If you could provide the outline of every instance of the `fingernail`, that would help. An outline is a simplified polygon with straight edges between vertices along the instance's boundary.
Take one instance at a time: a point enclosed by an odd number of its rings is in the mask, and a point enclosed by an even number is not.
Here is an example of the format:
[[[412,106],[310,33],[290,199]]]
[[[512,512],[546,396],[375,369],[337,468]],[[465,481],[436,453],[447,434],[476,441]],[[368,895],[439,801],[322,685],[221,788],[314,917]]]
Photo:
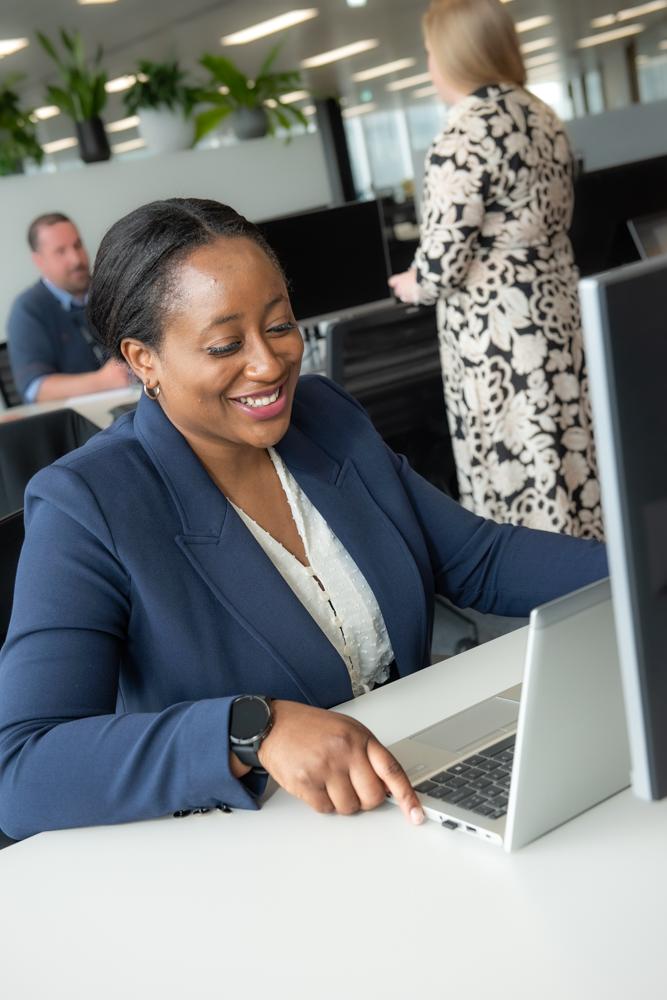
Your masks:
[[[422,809],[418,807],[413,807],[410,812],[410,816],[411,822],[415,825],[421,825],[424,821],[425,817]]]

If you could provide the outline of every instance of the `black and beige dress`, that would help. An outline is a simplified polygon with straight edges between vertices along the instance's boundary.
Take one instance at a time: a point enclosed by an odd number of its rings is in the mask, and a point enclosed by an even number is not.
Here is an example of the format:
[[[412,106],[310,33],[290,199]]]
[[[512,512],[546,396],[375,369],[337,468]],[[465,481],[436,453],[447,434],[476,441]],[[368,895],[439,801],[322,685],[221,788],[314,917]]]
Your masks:
[[[568,235],[573,207],[572,156],[562,125],[553,111],[527,91],[507,84],[481,88],[452,107],[445,131],[436,138],[427,156],[420,246],[415,258],[421,303],[436,303],[445,395],[462,503],[477,514],[498,520],[590,538],[603,538],[600,500],[583,353],[577,290],[578,276]]]

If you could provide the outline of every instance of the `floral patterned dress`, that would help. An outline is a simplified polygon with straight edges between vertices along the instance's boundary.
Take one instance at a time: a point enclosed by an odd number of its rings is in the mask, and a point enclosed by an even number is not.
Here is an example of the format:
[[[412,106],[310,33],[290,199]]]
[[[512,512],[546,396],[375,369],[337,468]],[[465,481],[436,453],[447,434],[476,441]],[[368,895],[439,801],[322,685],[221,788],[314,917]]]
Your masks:
[[[415,257],[420,303],[436,303],[445,396],[462,504],[474,512],[493,519],[590,538],[604,537],[584,361],[577,290],[578,275],[567,233],[573,211],[572,154],[562,126],[554,112],[530,93],[509,84],[483,87],[453,107],[445,130],[434,142],[427,156],[420,246]]]

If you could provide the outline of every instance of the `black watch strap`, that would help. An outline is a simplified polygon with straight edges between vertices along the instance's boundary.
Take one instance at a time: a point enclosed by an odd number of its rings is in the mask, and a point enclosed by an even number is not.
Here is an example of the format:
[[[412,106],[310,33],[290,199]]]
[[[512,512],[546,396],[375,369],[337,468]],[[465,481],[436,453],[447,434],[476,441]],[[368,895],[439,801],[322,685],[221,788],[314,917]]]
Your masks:
[[[253,770],[264,770],[260,762],[258,754],[258,750],[251,747],[232,743],[231,748],[237,757],[245,764],[253,768]]]
[[[271,730],[273,719],[271,704],[267,697],[259,695],[241,695],[232,702],[229,731],[230,748],[242,762],[256,770],[263,771],[258,754],[263,741]]]

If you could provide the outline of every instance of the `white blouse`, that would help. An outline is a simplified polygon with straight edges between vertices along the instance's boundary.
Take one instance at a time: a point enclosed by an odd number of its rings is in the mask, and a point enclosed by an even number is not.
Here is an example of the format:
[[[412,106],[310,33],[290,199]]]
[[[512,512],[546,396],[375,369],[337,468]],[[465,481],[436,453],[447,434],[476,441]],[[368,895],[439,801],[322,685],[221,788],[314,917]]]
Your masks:
[[[274,449],[268,448],[269,453],[288,501],[293,518],[305,549],[308,565],[304,565],[279,542],[240,508],[232,505],[278,571],[340,655],[349,671],[354,697],[369,691],[375,684],[386,682],[394,655],[382,614],[373,593],[358,567],[322,516],[301,489]]]

